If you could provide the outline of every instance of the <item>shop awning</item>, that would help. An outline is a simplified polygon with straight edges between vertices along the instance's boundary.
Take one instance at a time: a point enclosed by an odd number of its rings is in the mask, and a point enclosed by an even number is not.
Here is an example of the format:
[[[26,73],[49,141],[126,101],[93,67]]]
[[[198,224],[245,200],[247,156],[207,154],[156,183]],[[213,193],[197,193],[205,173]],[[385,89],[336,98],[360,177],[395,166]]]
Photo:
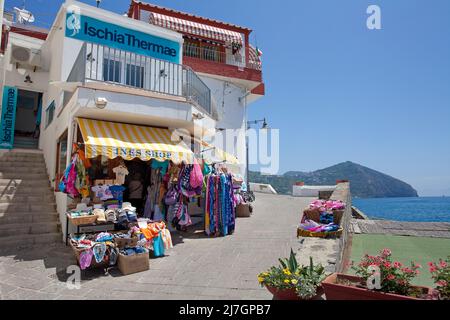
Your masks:
[[[227,164],[239,165],[240,163],[236,156],[233,155],[204,141],[199,142],[203,148],[204,152],[202,152],[202,156],[206,163],[210,163],[208,164],[219,162],[224,162]]]
[[[150,13],[150,23],[158,26],[177,31],[182,33],[200,36],[206,38],[212,39],[229,43],[235,42],[242,43],[242,37],[240,33],[233,31],[208,25],[190,21],[169,16],[157,13]]]
[[[155,159],[159,161],[170,160],[176,163],[185,162],[192,163],[194,155],[191,150],[181,143],[172,142],[170,130],[165,129],[112,122],[78,118],[79,126],[84,140],[86,157],[91,158],[101,155],[113,159],[119,156],[126,160],[130,160],[135,158],[139,158],[144,161]]]

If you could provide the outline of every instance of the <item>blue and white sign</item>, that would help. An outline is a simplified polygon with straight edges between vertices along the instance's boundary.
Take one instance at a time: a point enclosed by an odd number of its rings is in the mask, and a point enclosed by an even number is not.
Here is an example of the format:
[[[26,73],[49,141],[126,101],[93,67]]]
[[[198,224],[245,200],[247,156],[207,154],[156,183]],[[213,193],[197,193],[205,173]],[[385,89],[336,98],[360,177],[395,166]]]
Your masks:
[[[14,141],[14,134],[16,111],[18,91],[16,87],[4,86],[3,93],[2,106],[2,110],[0,127],[0,148],[7,149],[12,149]]]
[[[148,56],[175,63],[180,63],[180,44],[177,42],[120,26],[96,19],[88,16],[67,12],[66,19],[66,27],[65,35],[67,37],[89,42],[96,43],[114,48]]]

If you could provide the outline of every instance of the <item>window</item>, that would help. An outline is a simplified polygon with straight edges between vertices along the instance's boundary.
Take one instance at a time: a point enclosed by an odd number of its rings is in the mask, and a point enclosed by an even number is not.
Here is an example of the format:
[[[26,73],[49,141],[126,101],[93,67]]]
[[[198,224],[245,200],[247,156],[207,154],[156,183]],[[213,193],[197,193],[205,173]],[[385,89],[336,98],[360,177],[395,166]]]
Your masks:
[[[52,122],[54,117],[55,109],[55,101],[53,100],[47,108],[46,111],[46,121],[45,128],[47,128]]]
[[[55,189],[58,193],[59,182],[65,171],[67,162],[68,142],[68,134],[67,130],[66,130],[57,141],[57,155],[56,164],[55,185]]]
[[[120,83],[121,75],[121,63],[122,62],[111,59],[105,58],[103,60],[103,77],[104,81],[107,81]]]
[[[143,88],[144,76],[144,67],[131,64],[127,64],[126,77],[126,84],[130,86],[141,88]]]

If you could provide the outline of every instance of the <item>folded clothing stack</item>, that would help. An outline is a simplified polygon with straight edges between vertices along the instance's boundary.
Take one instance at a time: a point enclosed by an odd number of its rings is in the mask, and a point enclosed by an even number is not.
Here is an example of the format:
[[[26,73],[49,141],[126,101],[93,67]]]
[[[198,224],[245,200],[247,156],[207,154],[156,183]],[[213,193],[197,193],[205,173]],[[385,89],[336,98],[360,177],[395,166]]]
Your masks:
[[[323,224],[318,223],[312,220],[307,220],[299,225],[299,229],[306,230],[312,232],[330,232],[337,231],[339,230],[339,226],[333,223]]]
[[[319,200],[321,199],[311,202],[309,206],[311,210],[312,209],[318,209],[322,212],[324,211],[341,210],[345,209],[345,205],[346,206],[344,202],[340,200]]]
[[[126,248],[120,250],[120,254],[122,254],[128,256],[134,255],[136,254],[149,253],[149,250],[143,247],[137,246],[136,247]]]

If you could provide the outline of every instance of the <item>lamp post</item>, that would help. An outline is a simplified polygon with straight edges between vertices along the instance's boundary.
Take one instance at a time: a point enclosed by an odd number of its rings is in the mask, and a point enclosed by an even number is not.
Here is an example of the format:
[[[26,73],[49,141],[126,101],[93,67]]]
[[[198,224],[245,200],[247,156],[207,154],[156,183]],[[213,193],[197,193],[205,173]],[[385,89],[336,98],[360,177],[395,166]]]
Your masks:
[[[247,186],[247,191],[250,191],[249,172],[249,148],[248,137],[246,137],[246,176],[247,182],[246,180]],[[255,120],[247,121],[246,124],[246,131],[249,129],[252,124],[255,124],[262,123],[261,129],[265,130],[269,129],[269,127],[266,121],[266,118],[259,120]]]
[[[97,6],[97,8],[99,8],[101,1],[102,0],[96,0]]]

